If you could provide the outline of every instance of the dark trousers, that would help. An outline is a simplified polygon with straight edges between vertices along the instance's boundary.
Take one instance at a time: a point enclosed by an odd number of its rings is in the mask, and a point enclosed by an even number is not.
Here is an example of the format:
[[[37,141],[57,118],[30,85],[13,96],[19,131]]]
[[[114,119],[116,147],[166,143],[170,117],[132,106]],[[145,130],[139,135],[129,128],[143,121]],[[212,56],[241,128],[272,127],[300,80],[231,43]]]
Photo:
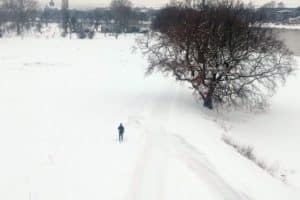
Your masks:
[[[119,142],[122,142],[123,140],[123,136],[124,134],[123,133],[119,133]]]

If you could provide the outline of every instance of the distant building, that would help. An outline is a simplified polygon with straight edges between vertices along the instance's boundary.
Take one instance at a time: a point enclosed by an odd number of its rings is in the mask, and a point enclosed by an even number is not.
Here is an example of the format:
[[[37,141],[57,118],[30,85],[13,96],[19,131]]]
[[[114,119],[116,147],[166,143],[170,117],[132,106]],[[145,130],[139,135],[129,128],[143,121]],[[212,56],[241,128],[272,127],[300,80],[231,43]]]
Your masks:
[[[283,10],[278,10],[277,13],[277,21],[279,21],[283,22],[287,21],[291,18],[295,17],[295,11],[291,9],[281,9]]]
[[[172,5],[176,5],[178,3],[183,3],[188,7],[196,8],[200,6],[198,5],[214,5],[218,3],[220,1],[218,0],[170,0],[170,4]]]
[[[292,18],[296,18],[300,13],[298,13],[296,8],[260,8],[260,12],[264,14],[266,23],[267,22],[280,23],[288,23],[289,19]]]
[[[293,18],[289,18],[289,20],[288,20],[290,24],[300,24],[300,16]]]

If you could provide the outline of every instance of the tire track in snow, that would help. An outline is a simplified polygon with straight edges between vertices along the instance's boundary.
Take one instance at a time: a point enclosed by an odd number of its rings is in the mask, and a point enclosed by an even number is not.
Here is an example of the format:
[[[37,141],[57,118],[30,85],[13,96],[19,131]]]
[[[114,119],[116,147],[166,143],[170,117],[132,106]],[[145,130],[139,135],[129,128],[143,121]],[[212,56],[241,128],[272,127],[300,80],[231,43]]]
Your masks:
[[[175,151],[176,157],[180,160],[200,179],[205,181],[212,190],[219,194],[220,198],[226,200],[250,200],[250,198],[243,194],[235,191],[217,172],[214,167],[207,158],[206,155],[200,152],[192,145],[187,142],[183,137],[176,135],[170,135],[170,140],[173,140],[173,145],[177,147]]]
[[[135,170],[133,175],[132,182],[129,189],[129,193],[128,200],[165,200],[164,196],[165,180],[167,165],[167,153],[165,147],[166,142],[167,144],[167,135],[164,127],[161,123],[167,124],[170,117],[171,108],[174,100],[174,94],[168,94],[166,97],[164,93],[153,99],[156,101],[148,118],[151,123],[147,122],[143,125],[145,126],[144,147],[137,162]]]
[[[155,133],[151,133],[147,132],[145,138],[145,145],[143,150],[138,160],[132,179],[132,183],[130,189],[129,200],[164,200],[164,180],[166,167],[167,157],[166,153],[162,147],[164,142],[161,141],[161,137],[160,132]],[[152,135],[149,137],[150,133]]]

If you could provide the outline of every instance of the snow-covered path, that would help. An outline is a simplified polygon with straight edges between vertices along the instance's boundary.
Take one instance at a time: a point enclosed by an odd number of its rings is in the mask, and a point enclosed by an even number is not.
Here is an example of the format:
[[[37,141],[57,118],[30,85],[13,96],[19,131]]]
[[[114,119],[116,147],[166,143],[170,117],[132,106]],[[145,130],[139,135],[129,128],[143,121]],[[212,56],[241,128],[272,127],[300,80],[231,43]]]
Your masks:
[[[152,132],[150,137],[150,133],[147,133],[145,145],[137,163],[133,177],[131,181],[134,182],[130,186],[130,194],[128,199],[137,200],[142,199],[147,200],[151,200],[155,199],[160,200],[166,199],[164,197],[164,190],[166,182],[165,178],[165,174],[167,167],[167,155],[163,146],[164,145],[163,135],[161,135],[161,132],[155,133]]]
[[[214,169],[214,167],[207,158],[205,154],[200,152],[180,136],[172,134],[168,132],[169,121],[172,116],[172,111],[177,95],[176,93],[172,93],[166,96],[163,94],[157,98],[153,98],[153,103],[150,114],[145,120],[143,126],[145,130],[144,144],[143,151],[141,152],[134,171],[133,174],[132,184],[130,184],[128,200],[166,200],[166,189],[166,185],[169,181],[166,176],[169,167],[173,167],[175,165],[170,158],[173,157],[185,165],[187,169],[191,170],[197,178],[202,180],[214,193],[214,199],[227,200],[241,200],[248,199],[232,189]],[[166,87],[166,91],[172,90],[172,84]],[[165,104],[158,100],[164,97]]]
[[[165,177],[166,172],[168,163],[168,142],[166,132],[165,130],[169,120],[173,103],[176,97],[176,93],[171,93],[167,94],[161,93],[152,98],[153,105],[149,110],[146,118],[143,125],[144,129],[145,137],[143,150],[140,155],[135,169],[131,186],[129,190],[130,194],[128,199],[137,200],[143,199],[144,200],[164,200],[164,191],[166,182]],[[172,90],[172,86],[169,82],[169,84],[165,86],[167,91]],[[164,99],[165,101],[163,104],[159,99]]]

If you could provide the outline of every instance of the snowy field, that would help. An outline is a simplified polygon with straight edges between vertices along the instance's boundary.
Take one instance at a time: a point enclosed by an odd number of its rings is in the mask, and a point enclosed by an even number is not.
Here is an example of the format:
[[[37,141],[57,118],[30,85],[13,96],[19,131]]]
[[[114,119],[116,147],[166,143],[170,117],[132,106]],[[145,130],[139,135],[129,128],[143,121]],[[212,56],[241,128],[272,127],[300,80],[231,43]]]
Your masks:
[[[225,114],[204,110],[191,94],[188,88],[158,74],[148,77],[144,75],[147,59],[138,53],[132,53],[132,47],[135,43],[134,36],[122,36],[117,40],[111,37],[100,37],[94,40],[44,39],[24,39],[14,38],[0,39],[0,200],[71,200],[94,199],[117,200],[252,200],[300,200],[300,145],[299,125],[300,103],[300,95],[296,92],[300,83],[300,76],[293,76],[273,99],[270,108],[266,112],[253,114],[240,112]],[[220,139],[224,134],[233,138],[242,144],[254,146],[255,154],[270,163],[276,162],[282,169],[288,170],[287,184],[271,176],[252,162],[243,157]],[[119,144],[117,140],[117,127],[122,121],[126,128],[124,144]]]
[[[295,30],[300,30],[300,24],[277,24],[271,23],[268,23],[264,24],[265,27],[278,29],[282,29]]]

